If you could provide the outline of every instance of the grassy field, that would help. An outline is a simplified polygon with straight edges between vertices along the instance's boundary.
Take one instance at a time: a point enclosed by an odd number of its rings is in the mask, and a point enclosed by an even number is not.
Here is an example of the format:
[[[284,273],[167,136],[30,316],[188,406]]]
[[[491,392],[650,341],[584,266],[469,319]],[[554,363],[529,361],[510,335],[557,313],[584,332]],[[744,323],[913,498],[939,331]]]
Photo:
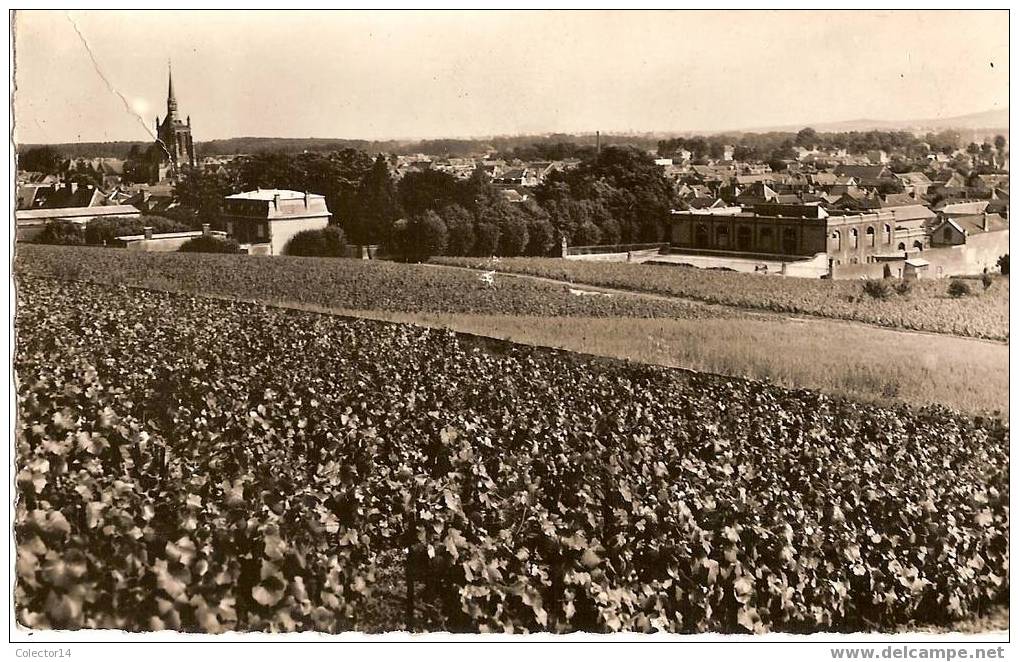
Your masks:
[[[440,328],[538,346],[547,346],[611,358],[770,381],[787,388],[808,389],[888,406],[896,404],[938,404],[977,415],[1008,416],[1008,346],[945,336],[920,335],[850,326],[826,321],[750,320],[683,320],[612,318],[565,318],[500,315],[409,313],[377,311],[333,310],[342,314]],[[312,306],[294,306],[308,310],[328,311]]]
[[[917,281],[907,295],[893,294],[881,301],[867,295],[860,281],[818,280],[774,277],[669,266],[620,263],[570,261],[552,258],[501,258],[497,262],[476,258],[435,258],[434,263],[526,274],[573,282],[668,295],[745,308],[859,321],[889,327],[1001,340],[1009,337],[1008,310],[1009,278],[998,278],[986,293],[978,281],[969,281],[974,292],[969,296],[954,299],[947,294],[947,279]]]
[[[470,272],[417,265],[308,258],[254,258],[243,256],[148,254],[97,248],[68,248],[23,245],[18,247],[17,272],[260,301],[294,308],[404,322],[645,363],[768,380],[785,387],[813,389],[876,403],[937,404],[972,413],[1008,412],[1008,346],[971,339],[870,328],[827,319],[796,319],[702,305],[664,302],[641,296],[574,296],[564,287],[522,279],[501,278],[495,288],[485,286]]]

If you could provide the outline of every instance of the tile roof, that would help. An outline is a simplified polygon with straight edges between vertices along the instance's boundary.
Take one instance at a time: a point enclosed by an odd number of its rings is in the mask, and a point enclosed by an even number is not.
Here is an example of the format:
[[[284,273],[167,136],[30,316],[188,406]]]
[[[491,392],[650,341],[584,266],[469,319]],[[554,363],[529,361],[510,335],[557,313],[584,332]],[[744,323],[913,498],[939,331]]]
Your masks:
[[[108,205],[104,206],[59,208],[38,209],[16,210],[16,220],[41,220],[98,216],[135,215],[140,214],[140,210],[131,205]]]

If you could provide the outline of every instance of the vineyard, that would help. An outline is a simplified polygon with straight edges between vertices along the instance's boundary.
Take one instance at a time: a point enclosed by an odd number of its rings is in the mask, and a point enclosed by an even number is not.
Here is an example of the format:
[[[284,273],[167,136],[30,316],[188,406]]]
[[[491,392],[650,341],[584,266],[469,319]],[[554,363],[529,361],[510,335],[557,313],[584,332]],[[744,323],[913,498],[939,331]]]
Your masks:
[[[567,286],[502,277],[494,286],[469,272],[418,265],[388,262],[277,256],[270,260],[240,255],[157,253],[96,248],[20,244],[15,266],[18,273],[231,297],[274,303],[309,304],[331,309],[442,313],[492,313],[539,316],[669,318],[694,319],[740,317],[739,311],[730,312],[682,302],[659,301],[630,297],[575,296]]]
[[[544,258],[502,258],[494,262],[490,259],[441,257],[432,259],[436,263],[518,273],[588,284],[682,297],[710,303],[777,312],[815,315],[830,318],[851,320],[890,327],[992,339],[1007,340],[1009,336],[1009,278],[998,278],[987,292],[956,298],[947,295],[948,281],[943,279],[916,281],[908,294],[879,299],[867,296],[860,281],[786,278],[657,265],[574,261]]]
[[[1008,428],[939,408],[884,409],[754,382],[593,359],[568,353],[511,346],[483,347],[450,332],[28,275],[18,278],[16,588],[17,620],[27,627],[270,631],[411,629],[523,633],[533,631],[803,632],[872,630],[941,623],[974,616],[1008,600]]]

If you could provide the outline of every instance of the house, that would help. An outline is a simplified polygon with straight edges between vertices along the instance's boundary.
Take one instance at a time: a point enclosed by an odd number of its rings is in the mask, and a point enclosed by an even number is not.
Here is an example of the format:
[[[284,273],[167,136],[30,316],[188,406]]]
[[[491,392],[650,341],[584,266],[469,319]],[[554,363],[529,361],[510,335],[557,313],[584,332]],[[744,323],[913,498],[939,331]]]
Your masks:
[[[969,216],[956,218],[949,217],[944,220],[933,229],[931,241],[932,245],[960,245],[964,244],[973,237],[984,233],[1008,231],[1009,225],[1000,215],[984,213],[978,217]]]
[[[931,250],[928,255],[938,255],[937,275],[963,274],[995,269],[999,257],[1009,253],[1009,222],[999,215],[986,213],[979,216],[968,216],[945,219],[931,230]]]
[[[515,204],[524,202],[530,197],[526,194],[522,194],[518,189],[507,188],[505,189],[500,189],[498,192],[504,201]]]
[[[221,218],[225,224],[227,234],[235,239],[252,254],[271,255],[283,255],[290,240],[297,232],[327,228],[332,216],[322,195],[281,189],[259,189],[225,197]]]
[[[894,176],[902,185],[905,193],[911,193],[918,197],[926,195],[928,190],[932,184],[931,180],[923,173],[919,172],[909,172],[907,173],[894,174]]]
[[[81,185],[75,182],[68,182],[61,185],[38,185],[30,184],[18,187],[18,209],[48,209],[104,206],[109,203],[107,195],[101,190],[93,186]]]
[[[922,204],[917,198],[917,197],[909,193],[894,193],[880,196],[880,206],[884,208]]]
[[[84,227],[88,222],[96,218],[111,217],[138,217],[142,214],[136,207],[129,205],[105,205],[101,206],[15,210],[16,228],[15,237],[17,241],[31,241],[41,233],[47,223],[60,220],[69,221]]]
[[[1003,187],[1007,188],[1009,184],[1009,174],[986,174],[984,175],[977,175],[974,179],[975,188],[985,192],[994,190]]]
[[[867,159],[873,164],[879,164],[883,165],[890,162],[890,158],[885,150],[871,150],[866,153]]]
[[[720,198],[712,196],[706,196],[702,197],[695,197],[687,200],[687,205],[689,209],[699,210],[710,209],[714,209],[726,207],[726,203]]]
[[[862,187],[872,188],[876,188],[888,183],[897,181],[894,175],[886,165],[840,165],[835,170],[836,176],[849,176],[856,180],[857,184]]]

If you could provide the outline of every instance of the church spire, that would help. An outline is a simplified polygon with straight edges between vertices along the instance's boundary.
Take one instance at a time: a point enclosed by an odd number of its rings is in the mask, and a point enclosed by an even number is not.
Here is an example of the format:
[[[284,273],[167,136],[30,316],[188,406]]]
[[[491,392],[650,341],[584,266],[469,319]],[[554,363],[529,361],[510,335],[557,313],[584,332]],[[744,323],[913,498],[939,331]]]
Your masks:
[[[169,78],[167,104],[167,116],[173,120],[176,120],[177,108],[177,104],[174,92],[172,76],[172,65],[168,59],[168,68]]]

